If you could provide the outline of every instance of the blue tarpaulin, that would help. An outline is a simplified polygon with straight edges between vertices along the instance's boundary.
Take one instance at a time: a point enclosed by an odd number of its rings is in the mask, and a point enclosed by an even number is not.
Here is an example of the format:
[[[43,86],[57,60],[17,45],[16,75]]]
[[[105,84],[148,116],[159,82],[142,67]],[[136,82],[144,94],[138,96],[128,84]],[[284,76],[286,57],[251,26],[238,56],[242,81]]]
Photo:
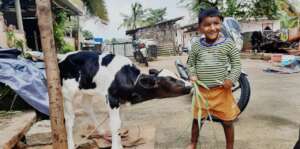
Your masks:
[[[40,69],[34,65],[36,64],[28,60],[20,58],[16,59],[12,59],[8,58],[9,59],[0,59],[0,82],[1,82],[7,85],[17,93],[20,97],[34,108],[44,114],[49,115],[49,99],[48,94],[46,77],[43,69]]]

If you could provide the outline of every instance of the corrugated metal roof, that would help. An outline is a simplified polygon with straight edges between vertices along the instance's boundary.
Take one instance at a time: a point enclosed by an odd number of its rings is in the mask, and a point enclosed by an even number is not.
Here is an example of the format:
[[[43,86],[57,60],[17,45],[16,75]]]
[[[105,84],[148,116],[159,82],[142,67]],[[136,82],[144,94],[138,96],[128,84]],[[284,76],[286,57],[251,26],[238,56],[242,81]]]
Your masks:
[[[159,22],[153,25],[143,26],[145,27],[140,27],[135,29],[129,30],[126,31],[126,35],[131,34],[133,34],[138,31],[138,30],[147,28],[152,27],[163,24],[171,22],[175,22],[179,20],[181,20],[185,17],[182,16],[180,17],[179,17],[172,19]]]
[[[69,10],[76,15],[83,15],[84,7],[83,2],[80,0],[54,0],[53,2],[59,6]]]

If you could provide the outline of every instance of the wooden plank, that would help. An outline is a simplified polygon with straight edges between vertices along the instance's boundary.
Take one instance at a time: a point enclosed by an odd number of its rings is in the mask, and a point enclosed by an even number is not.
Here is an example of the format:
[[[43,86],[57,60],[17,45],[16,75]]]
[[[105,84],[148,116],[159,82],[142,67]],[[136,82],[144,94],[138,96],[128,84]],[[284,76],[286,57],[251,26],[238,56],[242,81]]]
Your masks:
[[[33,111],[28,111],[30,112],[25,112],[12,117],[11,119],[5,119],[11,124],[7,126],[0,130],[0,148],[3,149],[10,149],[14,147],[21,139],[33,124],[36,120],[36,113]]]

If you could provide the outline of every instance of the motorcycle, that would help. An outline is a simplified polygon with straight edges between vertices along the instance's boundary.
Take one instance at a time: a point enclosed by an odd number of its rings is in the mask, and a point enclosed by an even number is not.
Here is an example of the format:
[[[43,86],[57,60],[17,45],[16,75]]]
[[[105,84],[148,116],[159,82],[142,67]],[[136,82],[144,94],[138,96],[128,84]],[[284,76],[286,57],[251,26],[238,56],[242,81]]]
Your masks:
[[[134,58],[137,62],[142,63],[144,63],[148,68],[148,61],[151,61],[157,58],[157,54],[158,48],[157,44],[154,40],[148,39],[142,39],[140,40],[136,40],[133,45],[134,47]]]
[[[251,91],[250,84],[248,78],[248,76],[243,70],[237,82],[234,82],[234,84],[232,88],[233,95],[235,96],[236,102],[241,112],[240,114],[244,111],[248,104],[250,100]],[[243,45],[243,39],[241,34],[241,30],[239,24],[234,18],[230,17],[226,18],[225,17],[222,26],[222,33],[223,33],[225,37],[230,38],[235,42],[236,46],[239,50],[241,50]],[[178,58],[175,62],[175,65],[177,69],[178,73],[181,78],[185,80],[189,80],[189,76],[188,73],[187,68]],[[220,122],[219,118],[213,117],[212,116],[213,121],[215,121]],[[228,71],[230,71],[230,67],[229,66]]]

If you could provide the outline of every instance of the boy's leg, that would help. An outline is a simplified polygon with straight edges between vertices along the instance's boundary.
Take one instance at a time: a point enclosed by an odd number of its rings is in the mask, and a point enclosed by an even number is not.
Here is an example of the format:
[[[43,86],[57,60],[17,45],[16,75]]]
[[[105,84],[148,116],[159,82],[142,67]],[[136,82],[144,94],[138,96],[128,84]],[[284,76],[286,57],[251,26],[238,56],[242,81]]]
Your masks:
[[[234,141],[234,130],[233,121],[222,121],[222,126],[223,126],[226,139],[226,149],[233,149]]]
[[[186,149],[195,149],[197,148],[197,144],[199,135],[199,130],[198,121],[197,119],[193,119],[192,125],[191,136],[191,141]],[[201,120],[201,128],[203,124],[203,123]]]

